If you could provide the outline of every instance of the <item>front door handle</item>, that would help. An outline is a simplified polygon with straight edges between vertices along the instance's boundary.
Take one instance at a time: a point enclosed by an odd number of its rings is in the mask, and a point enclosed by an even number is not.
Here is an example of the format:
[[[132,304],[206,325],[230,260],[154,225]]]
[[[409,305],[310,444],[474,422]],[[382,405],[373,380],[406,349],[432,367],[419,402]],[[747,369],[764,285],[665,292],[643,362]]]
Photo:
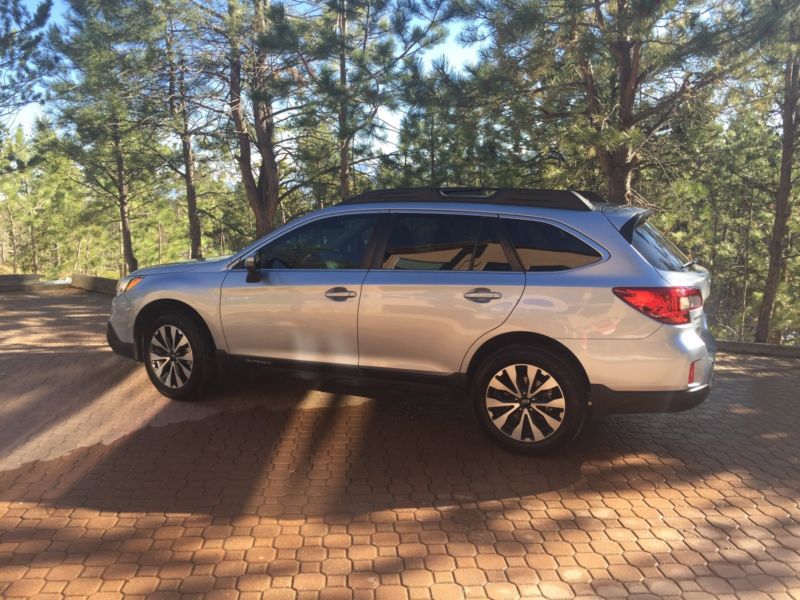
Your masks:
[[[350,298],[356,297],[356,292],[349,290],[344,287],[335,287],[330,289],[325,292],[325,296],[330,299],[334,301],[344,301]]]
[[[503,296],[500,292],[493,291],[488,288],[475,288],[464,293],[464,298],[473,302],[480,303],[487,303],[492,300],[499,299]]]

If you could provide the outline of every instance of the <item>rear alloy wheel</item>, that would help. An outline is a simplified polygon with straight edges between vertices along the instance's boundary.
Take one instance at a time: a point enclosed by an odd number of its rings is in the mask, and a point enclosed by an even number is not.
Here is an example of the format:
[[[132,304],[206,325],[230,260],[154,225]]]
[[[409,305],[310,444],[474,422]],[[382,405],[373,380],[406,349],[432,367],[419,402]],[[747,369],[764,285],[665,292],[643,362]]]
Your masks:
[[[143,357],[148,374],[155,387],[165,396],[180,400],[190,400],[199,397],[204,387],[214,373],[214,365],[211,359],[211,343],[205,330],[190,316],[180,313],[169,313],[161,316],[148,327],[143,339]]]
[[[578,374],[570,362],[549,351],[519,346],[506,349],[491,355],[477,371],[472,392],[477,416],[484,428],[496,441],[509,450],[534,455],[543,454],[565,446],[575,438],[583,425],[586,414],[585,391]]]
[[[531,364],[515,364],[501,369],[491,379],[485,393],[486,410],[494,426],[512,439],[521,442],[532,441],[537,442],[548,438],[560,428],[564,420],[566,405],[564,394],[556,379],[543,369]]]

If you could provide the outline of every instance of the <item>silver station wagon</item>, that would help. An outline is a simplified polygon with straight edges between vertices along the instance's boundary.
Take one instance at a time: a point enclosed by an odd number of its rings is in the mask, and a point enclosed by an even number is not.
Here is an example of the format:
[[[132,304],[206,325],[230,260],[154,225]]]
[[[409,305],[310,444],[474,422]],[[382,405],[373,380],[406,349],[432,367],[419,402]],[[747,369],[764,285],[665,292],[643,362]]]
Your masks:
[[[216,371],[219,358],[235,358],[274,367],[352,375],[364,380],[376,377],[438,381],[452,385],[471,407],[489,436],[508,449],[531,454],[546,453],[573,441],[587,419],[608,414],[681,411],[700,404],[709,394],[716,348],[702,308],[709,292],[709,273],[690,259],[648,222],[648,210],[610,204],[591,192],[522,189],[410,188],[370,192],[295,220],[229,258],[143,268],[120,280],[108,327],[108,340],[115,352],[143,362],[154,385],[163,395],[180,400],[197,398]]]

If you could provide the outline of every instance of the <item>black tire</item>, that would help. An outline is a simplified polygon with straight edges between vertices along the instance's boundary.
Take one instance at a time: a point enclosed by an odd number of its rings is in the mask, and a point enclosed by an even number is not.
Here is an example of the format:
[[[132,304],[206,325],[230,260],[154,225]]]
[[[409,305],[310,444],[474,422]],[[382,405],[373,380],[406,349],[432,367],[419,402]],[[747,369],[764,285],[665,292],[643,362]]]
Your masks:
[[[577,437],[583,427],[588,413],[586,385],[578,369],[570,359],[549,350],[530,346],[516,345],[492,353],[478,366],[471,383],[470,394],[479,423],[493,440],[503,447],[513,452],[530,455],[543,455],[565,447]],[[520,393],[518,384],[528,381],[528,389]],[[510,382],[513,387],[506,387],[504,382]],[[532,395],[535,389],[543,390]]]
[[[145,328],[142,343],[142,358],[151,381],[161,394],[172,399],[183,401],[190,401],[199,399],[216,374],[212,343],[206,330],[193,316],[178,312],[170,312],[159,316]],[[173,341],[180,347],[176,352],[165,354],[159,346],[158,340],[167,345]],[[185,342],[188,342],[191,358],[191,367],[187,378]],[[175,341],[163,334],[176,330],[181,335],[174,335]],[[157,331],[159,335],[154,341]]]

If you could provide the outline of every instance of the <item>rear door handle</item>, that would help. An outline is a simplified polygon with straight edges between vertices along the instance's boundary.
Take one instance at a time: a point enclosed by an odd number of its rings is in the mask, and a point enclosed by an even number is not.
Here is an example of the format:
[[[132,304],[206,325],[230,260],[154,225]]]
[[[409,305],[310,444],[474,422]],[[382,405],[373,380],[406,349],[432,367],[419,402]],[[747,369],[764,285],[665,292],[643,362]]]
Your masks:
[[[350,298],[356,297],[356,292],[349,290],[344,287],[335,287],[330,289],[325,292],[325,296],[330,299],[334,301],[344,301]]]
[[[475,288],[464,293],[464,298],[473,302],[480,303],[487,303],[492,300],[499,299],[503,296],[500,292],[493,291],[488,288]]]

